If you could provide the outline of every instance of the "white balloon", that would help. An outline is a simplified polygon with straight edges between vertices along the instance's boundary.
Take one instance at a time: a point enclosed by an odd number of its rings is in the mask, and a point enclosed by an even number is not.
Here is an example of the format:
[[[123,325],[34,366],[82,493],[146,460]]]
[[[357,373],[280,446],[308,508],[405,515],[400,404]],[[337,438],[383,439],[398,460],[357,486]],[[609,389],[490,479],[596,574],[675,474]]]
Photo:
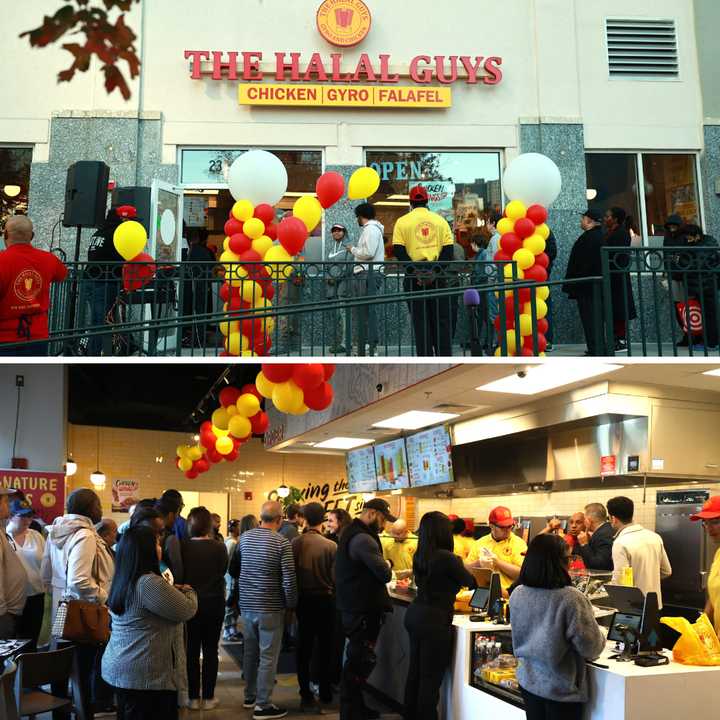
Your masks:
[[[271,153],[263,150],[251,150],[241,155],[234,161],[229,170],[228,181],[230,191],[235,200],[247,199],[254,205],[266,203],[272,206],[276,205],[286,193],[288,185],[288,177],[286,169],[280,159]]]
[[[527,153],[519,156],[508,165],[503,178],[504,192],[510,200],[518,200],[527,206],[539,204],[547,208],[555,201],[561,192],[562,180],[559,168],[551,159],[544,155],[537,153]]]

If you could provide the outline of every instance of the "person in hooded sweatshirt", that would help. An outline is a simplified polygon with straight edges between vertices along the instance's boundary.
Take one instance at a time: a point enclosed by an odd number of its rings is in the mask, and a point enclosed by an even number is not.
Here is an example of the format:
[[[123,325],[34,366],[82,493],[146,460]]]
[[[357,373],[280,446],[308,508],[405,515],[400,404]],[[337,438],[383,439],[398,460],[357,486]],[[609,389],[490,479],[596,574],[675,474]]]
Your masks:
[[[357,263],[354,267],[352,280],[353,296],[362,297],[377,295],[380,288],[382,269],[379,264],[385,262],[384,226],[376,220],[375,209],[370,203],[362,203],[355,208],[355,214],[361,230],[357,245],[348,248]],[[368,351],[369,355],[375,355],[378,337],[375,306],[366,304],[358,307],[356,317],[358,337],[358,356],[366,356],[366,343],[369,343]]]
[[[65,596],[82,601],[106,604],[114,571],[114,563],[105,543],[96,532],[95,525],[102,520],[102,506],[98,495],[90,489],[78,489],[71,493],[67,500],[65,515],[57,518],[49,528],[46,548],[41,571],[44,581],[52,587],[52,617],[55,617],[60,600]],[[93,720],[95,709],[92,702],[93,689],[100,684],[100,663],[104,647],[93,645],[76,644],[76,653],[79,670],[78,688],[87,719]],[[54,694],[63,694],[63,688],[52,687]]]

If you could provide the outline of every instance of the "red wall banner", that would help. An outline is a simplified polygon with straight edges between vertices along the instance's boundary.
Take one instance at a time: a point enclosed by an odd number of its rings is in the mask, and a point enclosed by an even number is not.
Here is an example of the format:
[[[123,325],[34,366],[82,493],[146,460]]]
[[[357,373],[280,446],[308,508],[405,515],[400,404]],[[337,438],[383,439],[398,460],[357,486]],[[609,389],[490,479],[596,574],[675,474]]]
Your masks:
[[[64,473],[23,470],[10,470],[0,469],[0,486],[7,488],[14,488],[22,491],[40,518],[47,523],[51,523],[55,518],[64,514],[65,496],[65,477]]]

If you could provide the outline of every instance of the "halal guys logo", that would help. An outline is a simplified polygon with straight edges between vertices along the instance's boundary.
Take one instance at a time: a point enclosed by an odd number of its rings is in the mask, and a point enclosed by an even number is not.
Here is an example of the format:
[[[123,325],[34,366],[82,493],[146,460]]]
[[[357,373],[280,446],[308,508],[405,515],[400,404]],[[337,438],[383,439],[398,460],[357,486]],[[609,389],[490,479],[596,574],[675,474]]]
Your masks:
[[[332,44],[341,47],[352,47],[362,42],[369,33],[371,26],[371,14],[366,4],[361,0],[324,0],[317,11],[317,27],[323,38]]]
[[[42,290],[42,277],[37,271],[31,269],[24,270],[15,278],[14,285],[14,292],[17,298],[25,303],[33,303]]]

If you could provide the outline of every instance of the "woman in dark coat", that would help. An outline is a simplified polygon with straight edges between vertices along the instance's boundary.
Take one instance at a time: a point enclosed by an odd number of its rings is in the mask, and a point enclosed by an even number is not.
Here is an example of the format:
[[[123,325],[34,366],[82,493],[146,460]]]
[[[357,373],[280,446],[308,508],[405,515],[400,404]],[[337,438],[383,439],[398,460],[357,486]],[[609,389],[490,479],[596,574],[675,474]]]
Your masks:
[[[609,261],[611,274],[610,278],[612,310],[615,341],[615,351],[627,350],[627,322],[637,317],[630,275],[631,254],[618,251],[611,251]],[[606,231],[604,242],[605,247],[618,248],[631,247],[631,237],[625,225],[627,214],[622,208],[614,207],[606,211],[604,219]]]

